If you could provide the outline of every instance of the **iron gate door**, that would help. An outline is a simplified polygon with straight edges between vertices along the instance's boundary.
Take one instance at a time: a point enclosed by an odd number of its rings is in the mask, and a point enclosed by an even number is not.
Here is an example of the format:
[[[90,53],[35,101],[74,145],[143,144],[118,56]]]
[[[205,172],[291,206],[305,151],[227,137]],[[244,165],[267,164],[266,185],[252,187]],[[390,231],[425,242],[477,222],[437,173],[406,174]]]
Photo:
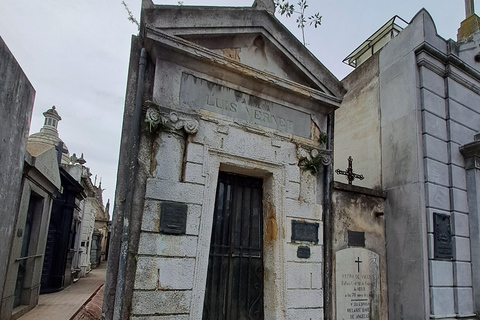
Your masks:
[[[262,180],[254,178],[220,172],[218,181],[211,241],[203,316],[203,320],[224,320],[264,319],[263,307],[263,225],[262,202]]]

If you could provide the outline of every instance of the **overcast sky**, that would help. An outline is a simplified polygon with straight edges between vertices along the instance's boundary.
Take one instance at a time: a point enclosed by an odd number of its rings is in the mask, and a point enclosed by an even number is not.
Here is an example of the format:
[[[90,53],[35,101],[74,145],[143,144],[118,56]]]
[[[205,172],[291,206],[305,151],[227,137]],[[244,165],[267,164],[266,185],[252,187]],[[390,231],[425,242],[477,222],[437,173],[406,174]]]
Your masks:
[[[71,154],[83,154],[93,174],[92,182],[98,174],[97,185],[101,177],[105,204],[108,198],[113,203],[115,189],[121,128],[131,35],[137,33],[136,26],[127,20],[128,14],[119,0],[0,0],[0,35],[14,55],[36,90],[36,96],[30,134],[38,132],[43,124],[43,113],[54,104],[62,118],[58,126],[60,136],[67,146]],[[422,7],[429,11],[435,21],[439,35],[446,39],[456,39],[457,30],[465,16],[464,0],[407,0],[399,1],[377,0],[309,0],[308,14],[320,13],[323,17],[321,26],[316,29],[312,27],[306,27],[306,39],[308,47],[325,66],[340,80],[353,69],[342,63],[343,59],[396,14],[409,22]],[[251,6],[254,0],[183,0],[184,5],[222,5]],[[279,18],[296,37],[302,36],[293,19]],[[138,20],[141,0],[124,0]],[[156,4],[178,4],[178,1],[154,0]]]

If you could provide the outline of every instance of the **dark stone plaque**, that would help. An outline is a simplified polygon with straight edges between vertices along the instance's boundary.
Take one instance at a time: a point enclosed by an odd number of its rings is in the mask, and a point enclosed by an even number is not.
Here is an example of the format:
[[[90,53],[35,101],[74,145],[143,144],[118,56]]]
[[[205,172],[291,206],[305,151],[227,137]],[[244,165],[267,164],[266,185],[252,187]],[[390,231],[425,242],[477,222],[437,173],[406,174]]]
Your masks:
[[[300,258],[310,258],[311,252],[309,247],[305,246],[299,246],[297,249],[297,257]]]
[[[438,259],[453,259],[453,250],[451,230],[450,217],[449,215],[437,213],[434,213],[434,257]]]
[[[318,236],[318,232],[319,224],[317,223],[311,223],[302,221],[292,220],[292,234],[291,238],[292,242],[299,241],[305,241],[312,242],[316,244],[319,242]]]
[[[348,246],[363,247],[365,247],[365,233],[363,232],[352,231],[348,230]]]
[[[188,209],[187,204],[171,202],[162,202],[161,205],[160,219],[160,223],[159,232],[167,234],[185,234],[186,230],[187,213]]]

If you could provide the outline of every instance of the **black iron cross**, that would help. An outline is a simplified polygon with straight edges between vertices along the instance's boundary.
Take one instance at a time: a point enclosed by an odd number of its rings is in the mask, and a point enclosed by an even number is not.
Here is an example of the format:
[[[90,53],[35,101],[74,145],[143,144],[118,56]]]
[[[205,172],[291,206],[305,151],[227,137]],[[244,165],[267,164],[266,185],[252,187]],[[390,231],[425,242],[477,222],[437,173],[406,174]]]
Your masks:
[[[335,170],[336,173],[342,175],[346,175],[348,180],[348,184],[351,185],[352,185],[353,180],[357,179],[362,180],[364,179],[364,176],[361,174],[355,174],[353,171],[352,162],[353,164],[353,158],[350,156],[349,155],[348,162],[348,167],[346,171],[341,170],[339,169]]]
[[[357,263],[358,274],[360,271],[360,269],[359,271],[360,267],[360,263],[362,263],[362,261],[358,259],[360,258],[358,257],[357,256],[357,260],[354,262]]]
[[[61,164],[62,154],[63,152],[67,152],[69,151],[65,148],[64,147],[64,143],[61,141],[60,140],[55,148],[57,151],[57,159],[59,167]]]

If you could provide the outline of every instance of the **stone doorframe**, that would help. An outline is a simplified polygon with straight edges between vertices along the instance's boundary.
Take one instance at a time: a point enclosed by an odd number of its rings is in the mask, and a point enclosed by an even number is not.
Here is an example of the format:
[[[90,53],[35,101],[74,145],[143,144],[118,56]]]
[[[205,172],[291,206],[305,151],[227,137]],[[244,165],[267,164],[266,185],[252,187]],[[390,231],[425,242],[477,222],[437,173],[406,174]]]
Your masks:
[[[206,157],[204,164],[206,180],[202,210],[197,253],[197,262],[195,268],[195,275],[192,296],[190,320],[198,320],[198,315],[203,314],[203,307],[206,283],[215,200],[219,170],[263,179],[264,240],[264,320],[284,319],[285,301],[285,268],[283,263],[284,259],[284,240],[279,231],[284,229],[285,219],[283,215],[283,195],[285,183],[285,171],[284,164],[248,158],[218,150],[207,148]]]

